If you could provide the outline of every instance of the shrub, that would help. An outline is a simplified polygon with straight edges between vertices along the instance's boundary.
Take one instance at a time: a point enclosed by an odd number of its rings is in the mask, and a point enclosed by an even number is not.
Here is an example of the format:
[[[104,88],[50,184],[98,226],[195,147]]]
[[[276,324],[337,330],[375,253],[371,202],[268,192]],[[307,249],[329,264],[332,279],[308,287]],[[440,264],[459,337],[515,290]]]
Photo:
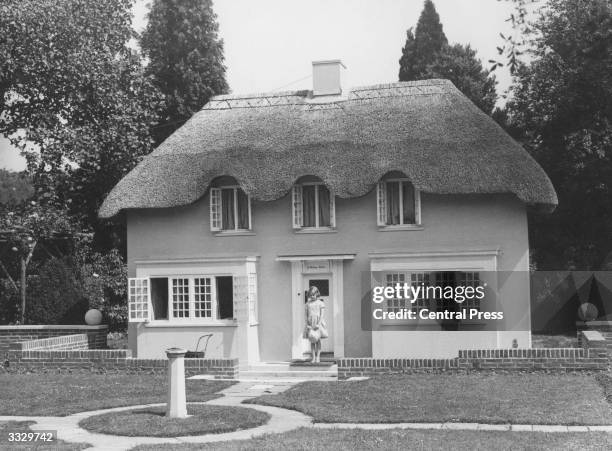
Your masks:
[[[41,265],[38,275],[28,275],[26,312],[25,316],[27,324],[82,324],[84,315],[88,308],[87,300],[83,297],[76,274],[68,258],[51,258]]]

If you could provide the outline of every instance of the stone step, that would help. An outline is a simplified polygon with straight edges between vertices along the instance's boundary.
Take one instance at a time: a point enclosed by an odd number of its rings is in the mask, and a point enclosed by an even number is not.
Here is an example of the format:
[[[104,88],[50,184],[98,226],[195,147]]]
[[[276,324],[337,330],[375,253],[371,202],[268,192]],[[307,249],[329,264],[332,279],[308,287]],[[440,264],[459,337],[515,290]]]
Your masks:
[[[300,379],[309,380],[314,379],[337,380],[338,375],[337,372],[337,368],[332,370],[322,371],[311,370],[303,371],[299,370],[279,371],[272,371],[242,370],[239,374],[239,379],[256,380],[288,379]]]

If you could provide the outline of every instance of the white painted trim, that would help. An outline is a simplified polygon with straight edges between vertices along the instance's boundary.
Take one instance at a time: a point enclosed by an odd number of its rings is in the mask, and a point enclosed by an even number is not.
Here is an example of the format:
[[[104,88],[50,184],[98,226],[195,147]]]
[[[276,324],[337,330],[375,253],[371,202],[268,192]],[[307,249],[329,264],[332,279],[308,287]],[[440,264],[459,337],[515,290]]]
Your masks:
[[[304,308],[301,295],[302,289],[302,264],[300,260],[291,261],[291,276],[292,280],[291,284],[292,290],[292,333],[291,344],[292,342],[291,355],[291,359],[299,359],[303,358],[302,335],[304,326],[300,320],[301,316],[298,309],[300,308]]]
[[[243,255],[212,255],[204,257],[166,259],[144,260],[135,260],[133,264],[140,266],[148,265],[171,264],[193,264],[202,263],[204,264],[217,263],[236,262],[241,263],[258,261],[259,257],[258,255],[247,256]]]
[[[333,325],[334,343],[334,358],[344,358],[344,316],[343,277],[343,261],[339,260],[331,261],[333,278],[333,307],[334,321]]]
[[[370,268],[372,272],[389,271],[434,271],[438,270],[453,271],[496,271],[497,267],[498,251],[441,251],[437,252],[393,253],[370,254]]]
[[[238,327],[238,322],[235,320],[227,320],[207,321],[209,322],[201,321],[180,321],[180,322],[168,320],[154,320],[156,321],[151,321],[145,324],[145,328],[163,328],[167,327],[169,328],[206,327]]]
[[[448,250],[424,251],[406,252],[372,252],[367,254],[371,259],[378,258],[424,258],[433,257],[456,256],[478,256],[493,255],[498,256],[502,254],[500,247],[495,249],[488,249],[460,250],[456,251]]]
[[[281,255],[277,256],[276,261],[282,261],[297,262],[317,260],[354,260],[356,254],[336,254],[324,255],[318,254],[316,255]]]

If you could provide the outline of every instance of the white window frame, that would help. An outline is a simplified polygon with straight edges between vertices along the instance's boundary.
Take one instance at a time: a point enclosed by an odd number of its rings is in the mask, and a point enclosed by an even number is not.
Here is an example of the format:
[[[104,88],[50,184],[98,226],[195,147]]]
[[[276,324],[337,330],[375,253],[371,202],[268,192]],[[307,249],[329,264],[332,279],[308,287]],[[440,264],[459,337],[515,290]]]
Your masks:
[[[227,233],[241,232],[248,231],[252,231],[252,217],[251,196],[246,193],[248,210],[248,228],[238,228],[238,190],[245,191],[238,185],[225,185],[227,186],[211,187],[210,190],[209,209],[210,213],[210,227],[212,232]],[[233,229],[224,229],[223,227],[222,210],[223,212],[222,190],[226,190],[228,189],[233,189],[234,193],[233,199],[234,199],[233,205],[235,222]]]
[[[412,228],[421,226],[421,208],[420,191],[413,186],[415,198],[415,222],[406,224],[403,223],[404,218],[403,213],[403,192],[402,185],[405,183],[413,184],[406,178],[388,178],[380,181],[377,186],[377,223],[379,227],[392,229],[395,228]],[[400,224],[387,224],[387,198],[386,200],[387,186],[387,182],[399,182],[399,210]]]
[[[141,316],[133,315],[131,292],[127,291],[130,298],[128,309],[130,322],[175,323],[187,323],[191,322],[201,324],[216,324],[229,321],[232,322],[236,321],[237,312],[234,306],[234,318],[218,319],[217,317],[219,308],[218,303],[216,278],[221,277],[232,277],[235,282],[237,276],[234,274],[217,273],[219,274],[186,274],[156,275],[147,277],[135,278],[129,278],[129,289],[139,284],[147,287],[146,298],[146,314]],[[151,316],[152,308],[151,303],[150,278],[168,278],[168,319],[153,319]],[[195,279],[210,279],[211,308],[210,312],[212,316],[196,316],[196,304]],[[173,280],[178,279],[187,279],[188,299],[188,309],[186,317],[174,317]],[[144,311],[142,308],[137,311]],[[237,293],[233,293],[235,298]]]
[[[293,228],[300,230],[327,230],[336,228],[335,211],[335,194],[322,182],[302,182],[294,185],[292,191],[292,208]],[[303,186],[315,186],[315,226],[303,226]],[[320,226],[319,209],[319,186],[325,186],[329,192],[330,200],[330,226]]]
[[[137,278],[128,278],[128,322],[148,322],[152,311],[150,285],[150,277],[141,277]]]

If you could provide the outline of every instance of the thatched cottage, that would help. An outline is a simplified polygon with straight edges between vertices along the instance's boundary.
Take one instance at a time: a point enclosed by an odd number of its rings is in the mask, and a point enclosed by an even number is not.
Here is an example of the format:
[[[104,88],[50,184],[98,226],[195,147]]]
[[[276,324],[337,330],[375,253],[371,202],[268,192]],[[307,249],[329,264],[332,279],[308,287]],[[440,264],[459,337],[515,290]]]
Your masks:
[[[528,209],[550,212],[558,201],[549,177],[527,152],[447,80],[430,80],[359,87],[343,92],[339,82],[340,62],[313,63],[313,90],[245,95],[216,96],[123,179],[106,198],[99,215],[107,219],[122,214],[127,222],[129,283],[129,345],[139,357],[163,357],[165,349],[173,345],[194,349],[199,336],[212,333],[206,357],[239,357],[242,363],[301,359],[309,348],[303,337],[305,290],[315,284],[325,300],[329,338],[323,341],[323,351],[338,357],[453,357],[459,349],[530,347]],[[397,322],[373,329],[363,317],[369,297],[368,274],[379,274],[383,283],[447,279],[454,283],[483,279],[487,272],[492,293],[511,327],[490,331],[467,323],[449,331],[435,323],[419,331]],[[381,308],[391,310],[405,306],[391,298]]]

